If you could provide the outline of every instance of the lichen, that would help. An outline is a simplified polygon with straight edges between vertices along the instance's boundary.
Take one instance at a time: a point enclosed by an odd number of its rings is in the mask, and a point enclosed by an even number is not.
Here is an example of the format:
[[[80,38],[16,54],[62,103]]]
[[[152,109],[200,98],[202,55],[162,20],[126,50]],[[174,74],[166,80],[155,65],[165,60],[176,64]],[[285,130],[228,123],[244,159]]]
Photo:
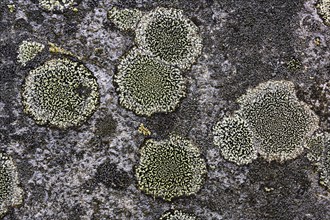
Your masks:
[[[99,100],[99,94],[97,81],[91,72],[83,65],[77,62],[66,59],[53,59],[33,70],[28,73],[22,88],[22,100],[24,108],[24,112],[28,114],[35,119],[36,123],[42,125],[47,125],[56,127],[63,129],[74,126],[79,126],[91,116],[98,106]]]
[[[254,138],[253,134],[246,121],[241,118],[237,115],[232,116],[224,118],[223,120],[218,122],[213,129],[214,140],[214,144],[220,148],[221,153],[224,158],[239,165],[242,165],[250,163],[257,158],[257,152],[255,148]]]
[[[43,50],[45,46],[42,44],[37,42],[31,41],[23,41],[19,46],[17,59],[19,63],[23,66],[25,66],[28,62],[32,60]]]
[[[120,104],[126,108],[135,112],[135,114],[149,116],[158,112],[170,112],[174,110],[178,104],[181,98],[185,96],[185,90],[186,88],[184,80],[179,69],[173,67],[165,64],[159,60],[148,55],[137,49],[133,49],[125,56],[121,59],[114,81],[118,84],[119,100]]]
[[[136,9],[120,9],[116,7],[114,7],[109,10],[108,13],[108,19],[117,26],[120,30],[125,31],[131,30],[135,30],[135,29],[143,14],[142,12]]]
[[[138,128],[138,132],[144,135],[145,136],[150,136],[151,134],[151,132],[147,127],[146,128],[142,122]]]
[[[317,6],[316,6],[318,10],[318,12],[324,21],[325,24],[329,26],[330,26],[330,0],[319,0]]]
[[[183,212],[179,210],[173,210],[175,211],[171,211],[164,214],[158,219],[160,220],[197,220],[196,216]]]
[[[136,30],[136,41],[139,47],[164,61],[169,64],[177,66],[182,69],[188,69],[201,53],[202,47],[202,39],[199,33],[198,27],[179,10],[171,8],[170,9],[158,7],[143,16],[140,21]]]
[[[330,191],[330,135],[329,133],[325,133],[324,135],[323,146],[323,152],[320,161],[319,165],[320,179],[320,184],[324,186]]]
[[[308,149],[307,158],[312,162],[318,164],[316,163],[320,162],[324,151],[326,140],[329,135],[325,133],[315,133],[317,134],[313,134],[310,138],[307,139],[306,144],[306,148]]]
[[[7,212],[9,207],[16,206],[21,204],[23,199],[23,190],[19,187],[19,183],[17,169],[11,157],[5,153],[1,152],[0,153],[0,217],[1,217]]]
[[[273,160],[282,161],[294,158],[301,154],[306,143],[306,138],[311,135],[318,127],[318,119],[314,112],[304,103],[298,100],[295,94],[294,85],[292,82],[286,81],[267,81],[269,82],[262,83],[254,89],[249,89],[245,95],[241,96],[238,100],[240,104],[239,114],[246,120],[255,136],[258,153],[269,161]]]
[[[138,185],[139,189],[145,192],[145,193],[154,197],[160,197],[165,200],[170,201],[174,198],[182,196],[186,196],[194,194],[198,192],[203,184],[204,179],[203,175],[207,173],[205,161],[201,158],[199,149],[188,140],[178,136],[171,136],[168,140],[156,141],[152,139],[147,140],[143,145],[140,151],[140,162],[136,169],[136,177],[138,181]]]
[[[98,182],[100,182],[106,186],[106,187],[115,189],[120,190],[126,189],[129,185],[131,181],[130,177],[129,177],[128,173],[123,170],[118,169],[117,165],[113,163],[108,160],[105,161],[105,162],[98,166],[95,178]]]
[[[45,10],[50,11],[58,11],[62,12],[67,9],[75,9],[72,7],[76,5],[76,1],[74,0],[39,0],[39,6]]]

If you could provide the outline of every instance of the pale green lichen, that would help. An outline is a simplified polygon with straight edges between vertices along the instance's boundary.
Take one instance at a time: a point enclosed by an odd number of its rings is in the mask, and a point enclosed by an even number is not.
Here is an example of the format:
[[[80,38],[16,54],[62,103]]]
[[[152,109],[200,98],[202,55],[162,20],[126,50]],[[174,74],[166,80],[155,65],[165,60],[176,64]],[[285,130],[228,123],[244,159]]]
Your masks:
[[[258,153],[266,159],[270,161],[272,160],[283,161],[294,158],[301,154],[306,143],[306,139],[318,128],[318,118],[312,110],[304,103],[298,100],[295,94],[294,83],[287,81],[270,81],[263,83],[253,89],[249,89],[246,94],[239,98],[240,107],[239,114],[246,120],[255,136],[257,149]]]
[[[160,197],[165,200],[170,201],[174,198],[182,196],[186,196],[194,194],[198,192],[203,184],[204,180],[203,176],[207,173],[205,161],[201,158],[199,149],[188,140],[180,137],[181,136],[171,136],[169,140],[157,141],[150,139],[144,143],[140,151],[140,161],[136,171],[136,177],[138,181],[138,185],[139,189],[154,197]]]
[[[39,6],[43,8],[44,10],[51,11],[59,11],[63,12],[64,10],[73,8],[74,5],[75,7],[76,1],[74,0],[39,0]]]
[[[320,174],[320,184],[324,186],[329,190],[330,190],[330,135],[329,133],[325,133],[324,135],[323,144],[323,152],[319,162],[318,167]]]
[[[170,112],[174,110],[178,104],[181,98],[185,96],[185,90],[186,88],[184,80],[179,69],[173,67],[166,64],[155,58],[148,55],[137,49],[133,49],[125,56],[121,59],[114,81],[118,84],[119,100],[120,104],[126,108],[135,112],[135,114],[149,116],[158,112]]]
[[[173,210],[175,211],[171,211],[164,214],[158,219],[160,220],[197,220],[197,217],[193,215],[183,212],[179,210]]]
[[[66,59],[54,59],[47,62],[41,66],[29,72],[28,76],[25,79],[22,90],[22,100],[24,108],[24,112],[28,114],[34,118],[37,124],[53,126],[63,129],[74,126],[79,126],[90,117],[97,107],[99,102],[99,97],[98,84],[92,73],[83,65],[77,62]]]
[[[23,41],[19,46],[17,59],[19,63],[23,66],[25,66],[28,62],[32,60],[43,50],[45,46],[42,44],[37,42],[31,41]]]
[[[136,30],[136,40],[139,47],[171,65],[175,65],[182,69],[188,69],[201,53],[202,47],[202,39],[199,33],[198,27],[189,19],[185,16],[181,10],[170,8],[170,9],[159,7],[144,15],[141,19]]]
[[[136,9],[120,9],[116,7],[113,7],[108,13],[108,19],[117,26],[120,30],[124,31],[133,30],[136,28],[137,24],[140,20],[143,14],[142,12]]]
[[[319,1],[316,7],[317,7],[318,11],[318,12],[324,21],[325,24],[329,26],[330,26],[330,0],[319,0]]]
[[[327,139],[330,139],[329,135],[326,133],[317,133],[315,134],[314,134],[310,137],[307,139],[306,146],[307,150],[308,148],[307,158],[312,162],[318,164],[318,162],[320,162],[322,157]]]
[[[253,134],[246,121],[241,118],[237,115],[232,116],[224,118],[223,120],[218,122],[213,129],[214,140],[214,144],[220,148],[221,153],[224,158],[239,165],[242,165],[250,163],[257,158],[257,152],[254,146],[255,146]]]
[[[9,207],[16,206],[21,204],[23,199],[23,190],[19,187],[19,183],[17,170],[15,165],[11,157],[5,153],[0,152],[0,218],[7,212]]]

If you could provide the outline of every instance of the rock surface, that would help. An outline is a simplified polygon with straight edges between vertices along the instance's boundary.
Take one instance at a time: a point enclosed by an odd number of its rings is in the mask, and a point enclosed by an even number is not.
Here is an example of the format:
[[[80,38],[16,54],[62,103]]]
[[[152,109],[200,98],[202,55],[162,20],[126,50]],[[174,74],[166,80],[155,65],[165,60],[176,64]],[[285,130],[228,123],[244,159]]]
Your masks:
[[[319,117],[321,129],[330,132],[330,27],[324,24],[315,7],[317,0],[267,0],[263,1],[251,0],[171,0],[165,1],[113,0],[93,0],[77,1],[77,5],[62,12],[48,12],[39,7],[37,0],[1,0],[0,5],[0,149],[11,155],[17,165],[21,186],[25,192],[24,201],[21,206],[11,209],[3,220],[22,219],[119,219],[156,219],[171,208],[187,211],[205,220],[220,219],[292,219],[296,220],[307,219],[319,220],[330,218],[330,195],[318,182],[318,174],[304,154],[296,159],[281,163],[269,162],[259,159],[246,166],[238,166],[223,159],[217,147],[213,145],[212,128],[217,121],[238,109],[236,100],[248,89],[268,80],[291,80],[296,86],[298,98],[310,105]],[[134,45],[133,34],[119,31],[107,18],[107,12],[112,6],[150,10],[158,6],[180,8],[199,27],[203,40],[203,51],[196,64],[184,74],[187,79],[187,95],[174,113],[153,115],[149,118],[138,116],[120,106],[113,82],[113,77],[119,57],[127,52]],[[46,45],[53,43],[79,57],[94,74],[98,81],[101,95],[99,108],[85,124],[77,128],[61,130],[37,125],[31,118],[24,114],[21,101],[21,87],[28,72],[58,53],[43,53],[23,67],[17,60],[17,53],[20,43],[25,40],[32,40]],[[139,159],[139,149],[145,138],[137,129],[141,123],[152,132],[151,138],[162,139],[174,133],[187,137],[199,146],[208,166],[208,174],[204,186],[195,196],[185,197],[169,202],[143,194],[137,187],[134,171]]]

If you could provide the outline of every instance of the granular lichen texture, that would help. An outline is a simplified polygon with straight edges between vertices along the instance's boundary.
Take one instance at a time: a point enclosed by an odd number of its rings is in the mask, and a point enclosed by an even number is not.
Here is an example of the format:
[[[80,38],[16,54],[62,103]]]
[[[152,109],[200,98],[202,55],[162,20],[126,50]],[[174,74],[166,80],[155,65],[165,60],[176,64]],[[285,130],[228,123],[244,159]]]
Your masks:
[[[73,7],[76,3],[76,1],[74,0],[39,0],[39,4],[42,9],[49,11],[59,11],[63,12],[65,10]]]
[[[325,24],[329,26],[330,26],[330,0],[319,0],[317,6],[318,12],[324,21]]]
[[[179,69],[173,67],[163,63],[163,62],[144,53],[136,49],[132,49],[127,55],[122,58],[118,67],[118,70],[115,76],[115,81],[118,85],[119,99],[120,104],[139,115],[149,116],[158,112],[170,112],[174,110],[178,104],[181,98],[185,96],[185,90],[186,88],[184,80]]]
[[[167,201],[170,201],[174,198],[182,196],[186,196],[194,194],[198,192],[203,184],[204,180],[203,175],[207,173],[205,161],[201,158],[199,149],[189,141],[179,136],[171,136],[168,140],[156,141],[152,139],[147,140],[143,145],[140,151],[140,161],[136,171],[136,177],[138,181],[138,185],[139,189],[145,192],[145,193],[154,197],[160,197]]]
[[[314,112],[304,103],[298,100],[295,94],[294,85],[291,81],[269,81],[268,82],[262,83],[253,89],[249,89],[245,95],[241,96],[238,100],[240,107],[239,113],[248,123],[256,139],[258,153],[265,158],[270,161],[272,160],[283,161],[294,158],[301,154],[304,148],[306,139],[309,136],[318,128],[318,119]]]
[[[142,12],[136,9],[120,9],[116,7],[114,7],[110,9],[108,13],[108,19],[114,23],[120,30],[125,31],[131,30],[135,30],[135,29],[143,14],[142,13]]]
[[[0,153],[0,218],[7,212],[9,207],[20,205],[22,202],[23,193],[22,189],[18,186],[19,182],[18,179],[18,175],[16,167],[11,157],[5,153],[1,152]]]
[[[236,115],[233,116],[224,118],[224,119],[216,124],[213,129],[214,140],[214,144],[220,148],[221,153],[224,158],[239,165],[242,165],[250,163],[257,158],[257,152],[254,146],[254,139],[253,134],[246,121]]]
[[[197,220],[197,218],[193,215],[183,212],[179,210],[173,210],[175,211],[171,211],[164,214],[158,219],[160,220]]]
[[[136,30],[136,40],[139,47],[149,52],[153,55],[159,58],[168,64],[175,65],[182,69],[188,69],[191,65],[201,53],[202,47],[202,39],[199,33],[198,27],[189,19],[183,15],[183,11],[171,8],[170,9],[159,7],[142,16],[141,21],[140,21]]]
[[[326,133],[315,133],[317,134],[313,134],[310,138],[309,137],[306,143],[306,148],[308,149],[307,158],[312,162],[317,164],[320,162],[323,155],[324,150],[327,139],[329,139],[330,141],[330,135]]]
[[[99,95],[98,84],[92,72],[91,72],[83,65],[77,62],[66,59],[54,59],[49,61],[37,68],[29,72],[22,87],[22,100],[24,108],[24,112],[31,116],[35,120],[37,124],[43,125],[47,125],[64,129],[74,126],[79,126],[91,116],[98,106],[99,100]]]
[[[24,66],[30,61],[36,57],[44,48],[45,46],[42,44],[37,42],[31,41],[23,41],[19,46],[17,59],[19,63],[21,63],[22,66]]]
[[[319,138],[315,139],[316,142],[318,144],[313,146],[315,147],[310,149],[309,158],[313,159],[315,159],[311,161],[315,162],[316,161],[320,175],[320,184],[324,186],[330,191],[330,134],[326,132],[321,135],[317,136]]]

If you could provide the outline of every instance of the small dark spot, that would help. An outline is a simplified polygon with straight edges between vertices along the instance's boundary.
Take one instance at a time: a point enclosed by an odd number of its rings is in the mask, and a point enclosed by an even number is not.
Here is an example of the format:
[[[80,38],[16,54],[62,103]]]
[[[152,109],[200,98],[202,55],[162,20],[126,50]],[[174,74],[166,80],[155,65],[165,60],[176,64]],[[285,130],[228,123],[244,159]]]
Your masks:
[[[106,161],[97,168],[97,172],[95,176],[96,181],[101,183],[105,185],[107,187],[120,190],[121,189],[126,189],[130,184],[131,180],[127,172],[118,169],[116,164],[109,162],[111,161]]]
[[[83,206],[82,208],[79,204],[75,206],[70,210],[69,216],[68,214],[68,219],[73,220],[80,220],[81,218],[81,214],[82,216],[84,211]]]
[[[96,123],[96,130],[95,134],[103,138],[104,137],[108,137],[115,132],[117,126],[117,122],[113,119],[112,115],[108,114],[102,118],[98,119]]]
[[[33,21],[37,23],[38,24],[44,23],[43,22],[45,19],[45,17],[43,16],[41,11],[39,10],[32,10],[34,11],[30,11],[26,12],[26,14],[28,18],[29,21]]]
[[[78,93],[79,96],[85,99],[90,95],[92,90],[90,90],[92,89],[88,87],[81,84],[76,88],[76,91],[74,92]]]
[[[96,0],[90,0],[87,2],[88,8],[89,6],[92,10],[93,9],[99,5],[98,1]]]
[[[18,30],[22,30],[32,32],[33,30],[32,26],[25,20],[25,19],[21,18],[16,20],[15,19],[14,28]]]

